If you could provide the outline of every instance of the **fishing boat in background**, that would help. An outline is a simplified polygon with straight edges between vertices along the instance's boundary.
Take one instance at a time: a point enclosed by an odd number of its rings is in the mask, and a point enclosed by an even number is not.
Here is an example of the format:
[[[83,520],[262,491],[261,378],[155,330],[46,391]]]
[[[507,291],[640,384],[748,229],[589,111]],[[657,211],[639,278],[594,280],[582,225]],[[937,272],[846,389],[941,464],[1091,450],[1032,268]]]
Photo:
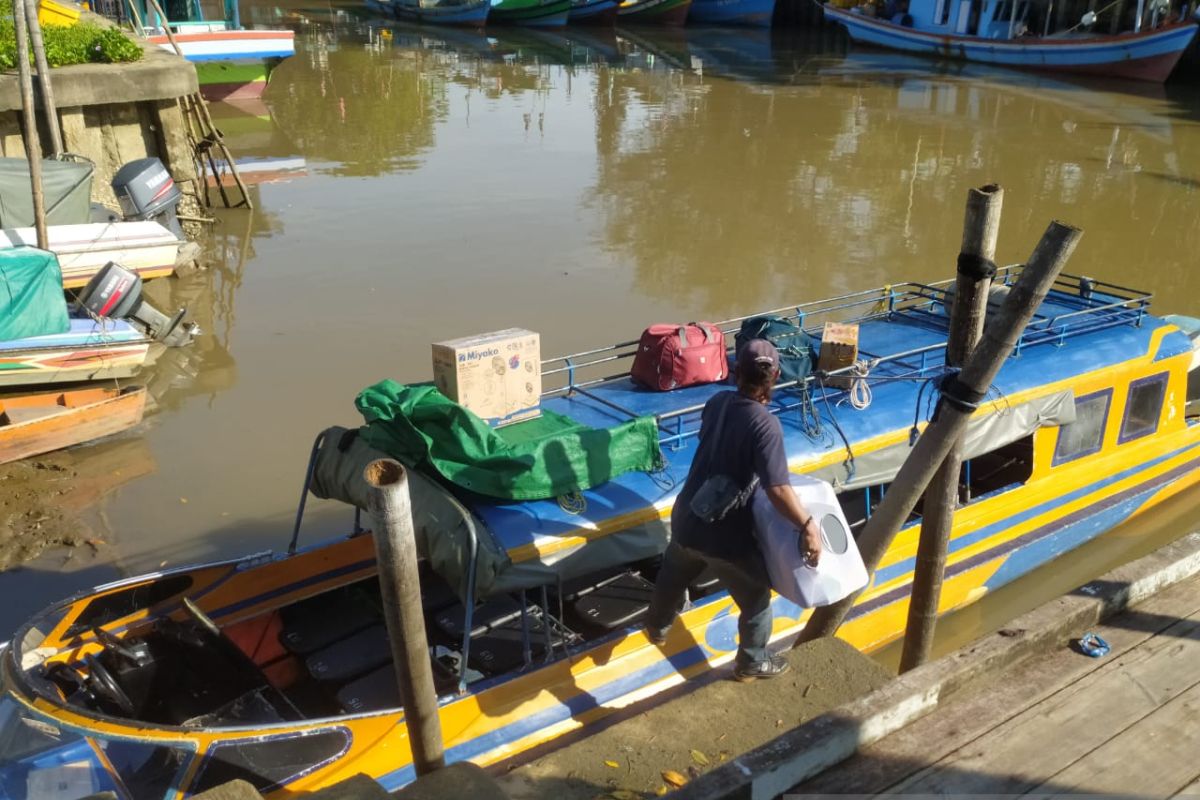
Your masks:
[[[572,0],[499,0],[491,6],[488,22],[500,24],[514,24],[535,27],[560,27],[566,25],[571,10]]]
[[[492,5],[492,0],[385,0],[381,5],[398,20],[426,24],[477,27],[483,27],[487,21]]]
[[[1144,3],[1139,3],[1134,32],[1109,35],[1071,31],[1047,35],[1030,35],[1030,29],[1038,27],[1032,19],[1029,0],[997,0],[993,2],[954,2],[950,0],[912,0],[905,11],[902,5],[892,5],[896,13],[889,19],[881,19],[826,3],[823,10],[827,17],[843,25],[854,42],[897,50],[1013,68],[1083,74],[1164,83],[1197,33],[1197,22],[1189,20],[1142,27],[1141,19]],[[1098,15],[1089,11],[1077,28],[1094,25]]]
[[[392,663],[372,534],[361,529],[357,512],[334,539],[301,546],[302,513],[285,552],[162,570],[97,587],[51,605],[18,630],[0,659],[0,786],[71,786],[81,793],[112,791],[121,796],[191,796],[237,776],[273,798],[295,797],[362,772],[392,791],[416,778]],[[711,383],[654,393],[613,372],[614,361],[630,363],[637,340],[543,362],[542,420],[522,424],[592,432],[598,441],[659,457],[559,496],[488,498],[460,471],[451,480],[428,458],[407,467],[421,566],[421,588],[447,761],[499,762],[731,662],[737,648],[737,608],[711,576],[699,575],[690,590],[692,602],[658,645],[641,628],[676,500],[697,450],[701,406],[728,385]],[[969,604],[1200,482],[1200,419],[1187,403],[1199,392],[1198,320],[1153,317],[1145,292],[1063,275],[1043,302],[966,428],[959,505],[954,516],[940,610]],[[770,311],[819,338],[825,321],[857,321],[859,356],[871,364],[873,398],[865,409],[846,404],[847,390],[812,377],[778,388],[767,408],[779,418],[791,471],[833,484],[851,531],[824,528],[835,551],[872,516],[911,450],[914,413],[928,382],[944,377],[950,281],[935,284],[901,283]],[[865,651],[895,640],[905,628],[921,522],[918,512],[905,523],[838,635]],[[378,415],[357,431],[329,428],[314,443],[304,491],[362,508],[369,493],[362,467],[380,457]],[[774,595],[772,641],[782,645],[802,630],[811,611]],[[563,470],[610,470],[613,462],[586,449]],[[997,297],[1010,288],[1021,268],[1005,268],[994,279]],[[359,397],[401,397],[382,383]],[[719,325],[727,337],[742,326],[737,318]],[[478,432],[460,416],[460,438]],[[546,470],[523,463],[512,476]]]
[[[145,407],[147,394],[144,388],[89,387],[16,395],[0,395],[0,464],[73,446],[125,431],[141,422]]]
[[[107,263],[116,261],[145,280],[174,274],[184,241],[162,225],[153,221],[130,221],[47,226],[48,249],[57,256],[62,275],[63,288],[72,289],[83,287]],[[0,229],[0,249],[16,247],[34,247],[37,242],[35,228]]]
[[[690,24],[740,25],[760,27],[771,27],[775,5],[775,0],[692,0],[691,8],[687,19]]]
[[[184,58],[195,65],[202,95],[209,100],[234,100],[260,97],[266,89],[272,71],[282,60],[294,55],[294,32],[286,29],[247,29],[242,27],[238,0],[223,0],[224,19],[206,19],[200,2],[168,4],[168,13],[186,13],[188,18],[165,20],[144,0],[131,0],[143,22],[148,42],[174,54],[175,48],[166,32],[170,30]]]
[[[569,15],[569,22],[575,24],[615,25],[617,18],[617,13],[621,0],[573,0]]]
[[[622,0],[618,10],[618,23],[623,24],[653,24],[675,26],[683,26],[687,20],[692,0]]]

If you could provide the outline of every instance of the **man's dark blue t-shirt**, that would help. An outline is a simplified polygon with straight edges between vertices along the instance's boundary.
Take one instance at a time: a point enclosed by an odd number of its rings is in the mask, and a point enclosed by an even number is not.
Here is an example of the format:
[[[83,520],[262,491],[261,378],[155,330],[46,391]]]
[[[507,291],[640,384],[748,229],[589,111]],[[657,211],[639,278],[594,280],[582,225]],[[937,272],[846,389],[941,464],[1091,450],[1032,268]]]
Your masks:
[[[691,512],[690,503],[694,494],[709,476],[724,474],[744,488],[757,473],[761,487],[788,485],[790,480],[780,421],[763,404],[737,392],[720,392],[709,400],[702,412],[700,442],[687,479],[675,503],[672,514],[672,536],[681,544],[706,555],[731,560],[740,559],[756,548],[753,530],[753,518],[749,505],[731,512],[723,519],[712,523],[704,523]],[[728,407],[718,441],[714,434],[722,408],[727,403]]]

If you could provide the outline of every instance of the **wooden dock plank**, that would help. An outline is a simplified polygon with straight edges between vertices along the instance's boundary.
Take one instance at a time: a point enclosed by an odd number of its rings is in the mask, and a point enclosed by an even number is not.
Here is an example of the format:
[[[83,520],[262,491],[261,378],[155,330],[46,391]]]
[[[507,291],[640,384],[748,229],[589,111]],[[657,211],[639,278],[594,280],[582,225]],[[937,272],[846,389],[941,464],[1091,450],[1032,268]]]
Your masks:
[[[1192,674],[1197,681],[1191,688],[1155,710],[1108,741],[1054,776],[1028,796],[1037,799],[1056,797],[1066,794],[1092,793],[1144,797],[1169,797],[1200,778],[1200,760],[1196,756],[1200,749],[1200,675]]]
[[[1014,666],[999,683],[968,690],[929,715],[861,751],[852,758],[794,788],[800,794],[877,794],[922,770],[1063,689],[1106,666],[1106,659],[1090,659],[1064,647]],[[1184,618],[1200,612],[1200,580],[1193,579],[1166,590],[1096,629],[1114,648],[1107,661],[1117,658]]]
[[[893,787],[893,791],[908,793],[1025,793],[1191,687],[1191,682],[1180,678],[1192,674],[1191,666],[1200,658],[1200,616],[1192,614],[1116,659],[1109,657],[1104,665],[962,747],[954,753]]]

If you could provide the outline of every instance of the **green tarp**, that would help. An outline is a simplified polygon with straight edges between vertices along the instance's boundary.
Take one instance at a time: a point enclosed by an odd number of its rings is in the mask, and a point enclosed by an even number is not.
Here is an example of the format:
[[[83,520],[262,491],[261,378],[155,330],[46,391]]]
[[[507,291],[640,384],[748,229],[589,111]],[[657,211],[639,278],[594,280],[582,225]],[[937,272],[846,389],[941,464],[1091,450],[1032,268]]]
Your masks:
[[[29,247],[0,248],[0,341],[7,341],[29,337],[67,332],[70,326],[58,260],[53,253]]]
[[[370,445],[399,459],[430,468],[455,485],[488,497],[510,500],[546,499],[598,485],[626,472],[658,470],[663,465],[654,418],[639,418],[608,429],[591,428],[544,409],[540,418],[496,429],[428,384],[406,386],[387,379],[364,390],[354,401],[367,422],[361,434]]]

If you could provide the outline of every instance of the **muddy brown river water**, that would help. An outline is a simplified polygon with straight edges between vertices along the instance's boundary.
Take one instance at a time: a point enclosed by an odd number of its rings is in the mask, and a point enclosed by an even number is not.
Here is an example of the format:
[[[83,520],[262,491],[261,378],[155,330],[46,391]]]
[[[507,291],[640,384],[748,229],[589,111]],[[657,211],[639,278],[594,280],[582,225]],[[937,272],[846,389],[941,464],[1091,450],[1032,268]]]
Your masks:
[[[59,597],[101,581],[170,565],[286,546],[312,438],[330,424],[356,424],[355,393],[379,379],[426,380],[432,341],[516,325],[539,331],[547,357],[635,337],[650,322],[729,316],[892,282],[950,277],[956,260],[966,189],[996,180],[1007,190],[999,252],[1010,263],[1025,258],[1051,218],[1063,219],[1086,230],[1068,271],[1154,291],[1157,312],[1200,313],[1200,87],[1081,84],[850,49],[839,36],[815,31],[451,32],[390,26],[351,7],[261,7],[243,17],[297,30],[297,55],[279,67],[262,102],[212,109],[235,155],[255,162],[244,174],[281,179],[252,186],[255,211],[222,211],[206,244],[210,269],[149,287],[162,305],[187,304],[206,332],[193,349],[165,353],[145,375],[156,408],[135,434],[43,460],[36,474],[0,481],[1,539],[41,520],[37,501],[68,513],[70,548],[56,547],[0,575],[0,641],[32,612]],[[1187,495],[961,616],[961,637],[995,626],[1037,596],[1049,596],[1196,526],[1195,495]],[[310,502],[303,540],[341,533],[353,518],[345,507]]]

